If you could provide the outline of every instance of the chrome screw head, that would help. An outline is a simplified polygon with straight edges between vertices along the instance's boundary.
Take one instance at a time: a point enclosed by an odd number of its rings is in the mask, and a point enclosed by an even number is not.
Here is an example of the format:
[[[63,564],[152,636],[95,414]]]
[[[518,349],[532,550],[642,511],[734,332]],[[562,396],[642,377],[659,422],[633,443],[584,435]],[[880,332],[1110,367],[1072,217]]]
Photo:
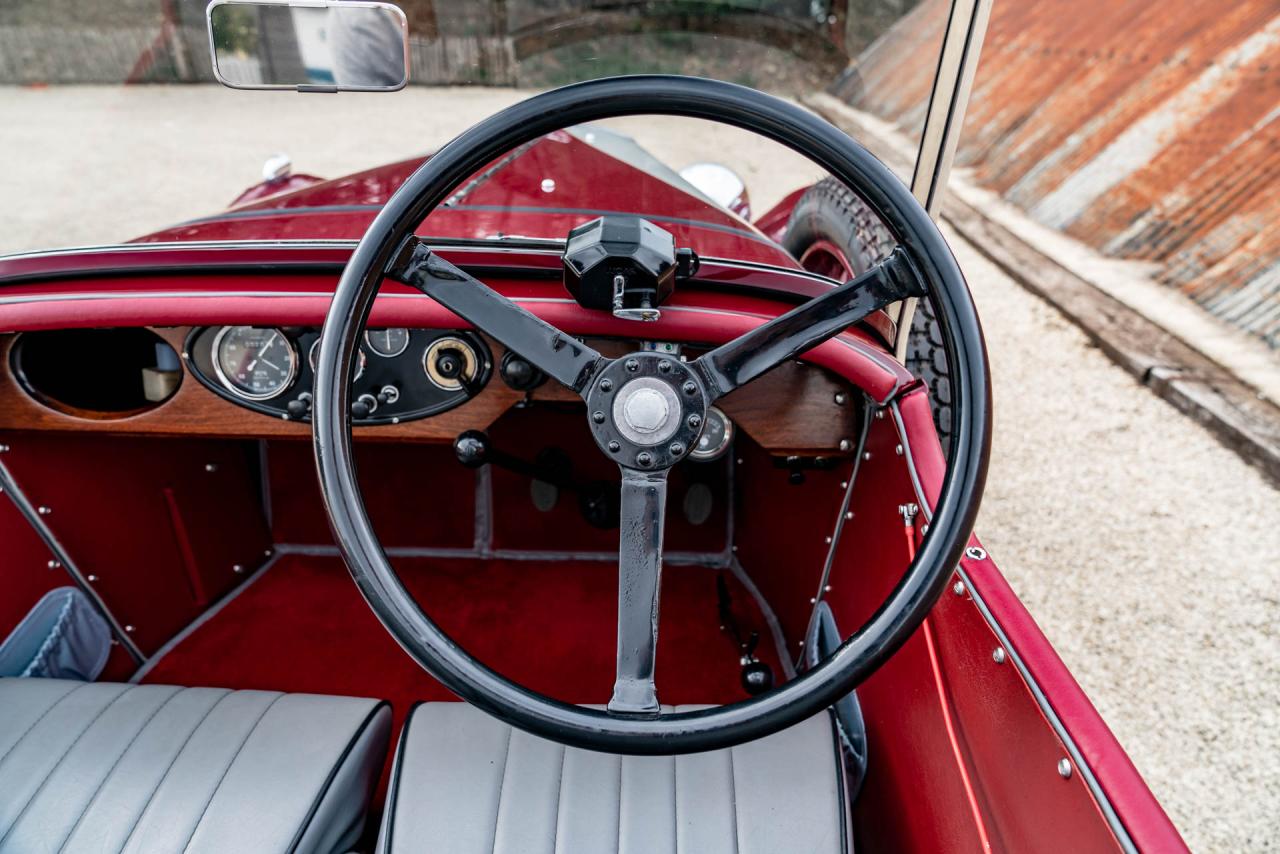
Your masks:
[[[685,450],[685,446],[679,442],[674,442],[669,445],[669,452],[674,456],[679,456],[683,454]]]
[[[615,453],[620,450],[620,446],[619,442],[615,441],[610,441],[607,445],[608,451]]]
[[[630,372],[637,372],[640,366],[638,360],[631,358],[624,363],[626,370]]]
[[[686,381],[682,387],[683,393],[691,395],[697,392],[697,386],[693,381]]]
[[[646,467],[650,466],[652,463],[652,456],[649,452],[645,452],[639,452],[636,457],[636,462],[639,466]]]
[[[1062,758],[1058,763],[1057,770],[1060,776],[1064,779],[1069,779],[1072,775],[1072,764],[1070,760],[1066,758]]]
[[[606,417],[604,412],[597,410],[592,413],[591,417],[593,422],[597,424],[601,424],[605,422]]]
[[[671,370],[671,363],[665,360],[659,362],[657,367],[659,372],[664,373],[669,373]]]
[[[963,581],[956,581],[953,586],[952,590],[955,595],[960,596],[964,595],[965,591],[965,586]]]
[[[693,429],[696,429],[702,425],[702,417],[696,413],[688,415],[687,422],[688,426]]]
[[[607,378],[600,381],[599,387],[602,392],[608,392],[612,390],[613,384],[611,380]]]
[[[1006,659],[1006,651],[1001,647],[996,647],[992,654],[993,661],[998,664],[1002,664]]]

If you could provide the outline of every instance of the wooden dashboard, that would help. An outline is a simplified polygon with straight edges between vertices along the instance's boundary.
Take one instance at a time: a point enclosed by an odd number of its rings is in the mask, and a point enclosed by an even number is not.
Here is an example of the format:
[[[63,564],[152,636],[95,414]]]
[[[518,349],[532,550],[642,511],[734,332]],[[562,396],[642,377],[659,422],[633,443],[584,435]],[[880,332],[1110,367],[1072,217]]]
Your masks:
[[[75,431],[129,435],[242,438],[309,437],[310,425],[256,412],[221,397],[197,380],[184,360],[179,387],[165,402],[145,410],[106,414],[36,400],[15,375],[11,354],[19,334],[2,334],[0,344],[0,430]],[[772,454],[837,456],[851,453],[862,395],[821,368],[793,361],[782,365],[717,403],[735,425]],[[552,380],[529,392],[516,391],[494,375],[481,392],[455,408],[424,418],[400,423],[353,427],[353,433],[359,439],[450,443],[461,431],[486,429],[504,413],[517,405],[544,402],[580,404],[578,396]],[[193,327],[147,327],[181,354]],[[617,355],[635,349],[631,342],[594,339],[590,343],[606,355]],[[495,341],[487,340],[496,362],[506,351]],[[84,371],[93,372],[93,363],[83,365]]]

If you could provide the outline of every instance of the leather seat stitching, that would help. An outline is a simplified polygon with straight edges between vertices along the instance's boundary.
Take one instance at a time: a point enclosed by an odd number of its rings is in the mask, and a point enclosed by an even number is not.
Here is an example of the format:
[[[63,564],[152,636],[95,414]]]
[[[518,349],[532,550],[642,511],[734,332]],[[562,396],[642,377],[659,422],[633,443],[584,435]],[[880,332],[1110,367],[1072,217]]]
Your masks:
[[[258,727],[261,721],[280,699],[289,695],[279,694],[264,708],[242,740],[226,765],[189,835],[182,847],[182,851],[186,852],[206,814],[208,809],[234,763],[240,754],[244,746]]]
[[[144,802],[129,831],[121,850],[127,850],[132,839],[158,791],[163,784],[174,765],[181,756],[191,740],[206,720],[220,704],[235,692],[228,690],[224,690],[223,694],[199,717],[159,778]]]
[[[507,765],[509,761],[510,751],[514,728],[508,726],[501,773],[499,782],[498,797],[495,806],[493,829],[490,848],[491,852],[496,852],[496,841],[498,825],[500,818],[506,779]]]
[[[44,779],[26,802],[21,810],[0,838],[0,845],[5,841],[34,801],[38,798],[52,777],[70,752],[79,742],[84,735],[103,714],[124,696],[130,693],[132,689],[127,689],[121,691],[107,703],[101,707],[95,715],[89,720],[48,771]]]
[[[28,726],[11,746],[0,758],[1,765],[14,749],[21,744],[27,735],[54,709],[66,699],[90,683],[81,683],[61,695],[52,703]]]
[[[177,696],[186,689],[176,689],[148,715],[139,728],[107,769],[93,793],[82,809],[76,821],[66,835],[58,850],[58,854],[62,852],[105,787],[108,781],[126,754],[159,713],[163,709]]]

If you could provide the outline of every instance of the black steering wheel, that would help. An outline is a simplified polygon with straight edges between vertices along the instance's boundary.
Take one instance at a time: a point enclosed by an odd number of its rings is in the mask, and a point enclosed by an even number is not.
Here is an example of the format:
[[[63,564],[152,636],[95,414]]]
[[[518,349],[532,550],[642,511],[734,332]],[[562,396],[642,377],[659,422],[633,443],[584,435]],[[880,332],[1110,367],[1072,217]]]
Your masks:
[[[902,645],[937,600],[970,537],[984,482],[989,448],[989,389],[984,345],[974,305],[959,268],[932,220],[895,176],[845,133],[798,107],[751,89],[712,80],[670,76],[633,76],[583,82],[529,98],[474,126],[424,163],[387,202],[358,245],[339,282],[323,328],[314,395],[314,444],[325,505],[341,552],[364,597],[402,647],[455,694],[513,725],[565,744],[625,754],[679,754],[725,747],[763,737],[811,716],[851,691]],[[660,713],[654,679],[667,472],[694,448],[710,403],[833,336],[876,310],[912,295],[934,300],[954,378],[953,449],[931,526],[907,572],[873,616],[827,659],[767,694],[722,707],[674,714]],[[595,442],[622,471],[617,674],[613,695],[605,711],[566,704],[514,684],[473,658],[426,616],[396,576],[367,516],[353,465],[348,381],[362,328],[384,276],[415,287],[583,397]],[[647,351],[611,360],[536,317],[433,253],[413,230],[466,179],[507,152],[548,133],[585,122],[637,114],[661,114],[715,120],[759,133],[812,159],[863,197],[896,236],[900,245],[883,264],[690,362]]]

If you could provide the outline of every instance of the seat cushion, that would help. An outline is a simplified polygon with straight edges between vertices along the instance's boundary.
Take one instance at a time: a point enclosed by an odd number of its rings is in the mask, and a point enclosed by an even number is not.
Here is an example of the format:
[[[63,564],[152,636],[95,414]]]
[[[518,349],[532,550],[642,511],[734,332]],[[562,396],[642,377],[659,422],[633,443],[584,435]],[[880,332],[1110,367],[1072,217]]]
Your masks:
[[[426,703],[415,708],[401,734],[378,849],[383,854],[607,854],[611,852],[742,854],[838,854],[851,850],[842,761],[830,716],[826,712],[773,736],[731,749],[678,757],[631,757],[570,748],[527,734],[461,703]]]
[[[368,699],[153,685],[132,685],[29,678],[0,680],[0,852],[256,852],[341,852],[360,834],[371,792],[386,755],[391,719],[389,705]]]

